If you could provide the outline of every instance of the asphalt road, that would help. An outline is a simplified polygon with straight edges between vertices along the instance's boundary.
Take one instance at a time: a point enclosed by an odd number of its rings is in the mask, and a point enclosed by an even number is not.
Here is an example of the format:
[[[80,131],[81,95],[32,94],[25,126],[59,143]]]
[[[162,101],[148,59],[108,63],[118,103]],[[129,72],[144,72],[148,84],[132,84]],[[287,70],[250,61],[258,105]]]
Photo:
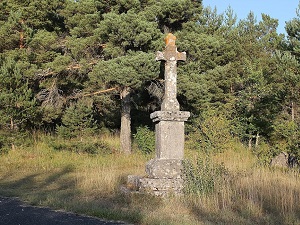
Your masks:
[[[27,205],[23,202],[15,198],[0,197],[0,225],[125,225],[125,223],[121,222],[107,221],[92,217],[84,216],[62,211],[58,211],[52,210],[48,208],[35,207]]]

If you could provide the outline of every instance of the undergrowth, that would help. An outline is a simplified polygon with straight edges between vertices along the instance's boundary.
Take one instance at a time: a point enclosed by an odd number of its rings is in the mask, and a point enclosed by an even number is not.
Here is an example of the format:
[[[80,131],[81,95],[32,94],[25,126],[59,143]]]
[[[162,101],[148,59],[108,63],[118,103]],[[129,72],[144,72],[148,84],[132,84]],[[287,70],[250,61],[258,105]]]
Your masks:
[[[54,142],[49,136],[40,135],[35,137],[32,145],[17,146],[14,150],[0,156],[0,195],[7,196],[16,196],[32,204],[52,207],[112,220],[122,220],[137,224],[237,224],[280,224],[287,225],[300,224],[300,178],[299,170],[270,169],[259,164],[255,155],[238,144],[221,153],[217,153],[209,156],[192,150],[186,150],[186,159],[184,165],[187,183],[184,196],[162,199],[147,195],[131,194],[127,195],[120,192],[120,187],[125,184],[128,174],[145,176],[145,165],[150,157],[138,151],[130,155],[123,155],[118,150],[119,139],[115,136],[111,135],[83,138],[82,141],[74,139],[68,141],[57,138]],[[87,151],[83,145],[90,146],[96,145],[96,154],[93,147],[89,147]]]
[[[184,190],[185,194],[191,194],[202,195],[209,194],[215,191],[216,186],[221,185],[226,178],[226,175],[228,175],[228,172],[223,164],[218,164],[213,162],[207,155],[203,157],[199,157],[193,162],[189,159],[183,160],[183,173],[185,184]]]

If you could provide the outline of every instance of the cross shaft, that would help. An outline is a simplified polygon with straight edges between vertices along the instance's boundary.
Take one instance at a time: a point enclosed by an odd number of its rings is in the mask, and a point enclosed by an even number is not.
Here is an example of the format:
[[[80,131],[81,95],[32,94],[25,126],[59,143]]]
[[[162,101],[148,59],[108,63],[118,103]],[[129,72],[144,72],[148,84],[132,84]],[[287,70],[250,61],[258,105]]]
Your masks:
[[[178,52],[175,43],[176,38],[173,34],[169,33],[166,38],[166,47],[164,51],[162,52],[158,51],[156,55],[156,60],[159,61],[165,61],[165,72],[164,76],[165,80],[165,92],[163,101],[161,106],[161,110],[164,111],[179,111],[179,104],[177,98],[177,61],[185,61],[186,59],[186,53],[184,52]]]

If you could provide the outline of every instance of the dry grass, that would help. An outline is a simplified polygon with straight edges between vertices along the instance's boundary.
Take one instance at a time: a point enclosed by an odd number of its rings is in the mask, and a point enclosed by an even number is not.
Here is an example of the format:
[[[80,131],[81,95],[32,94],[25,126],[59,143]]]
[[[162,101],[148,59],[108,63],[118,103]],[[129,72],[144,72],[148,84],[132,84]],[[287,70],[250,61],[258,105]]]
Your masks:
[[[214,156],[214,162],[223,163],[228,170],[228,175],[224,177],[224,181],[221,185],[217,185],[215,191],[210,195],[192,196],[188,197],[184,200],[194,212],[194,214],[199,216],[199,220],[205,224],[288,224],[300,224],[300,171],[277,168],[273,168],[258,166],[256,158],[246,149],[241,147],[237,150],[232,149]]]
[[[47,139],[37,141],[34,148],[18,149],[0,157],[0,195],[17,196],[34,204],[43,205],[110,219],[124,220],[138,224],[246,224],[300,224],[300,184],[299,171],[290,171],[278,169],[271,169],[258,166],[255,157],[248,151],[241,146],[236,146],[232,149],[214,156],[213,161],[219,163],[223,162],[229,173],[224,177],[224,183],[216,185],[216,189],[212,194],[187,196],[181,198],[159,199],[154,197],[142,195],[123,195],[118,188],[125,182],[127,175],[132,174],[144,175],[144,165],[150,158],[137,153],[125,156],[115,151],[111,154],[91,155],[60,151],[55,151],[48,146]],[[107,135],[101,138],[114,149],[118,148],[118,141],[116,137]],[[200,156],[193,151],[187,151],[187,157],[195,159]]]

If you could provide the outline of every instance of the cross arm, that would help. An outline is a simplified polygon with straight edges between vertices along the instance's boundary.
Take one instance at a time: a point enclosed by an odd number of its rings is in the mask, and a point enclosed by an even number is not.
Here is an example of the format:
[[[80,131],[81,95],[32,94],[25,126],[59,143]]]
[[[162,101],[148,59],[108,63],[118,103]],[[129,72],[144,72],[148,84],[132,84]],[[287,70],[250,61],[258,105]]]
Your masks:
[[[165,52],[157,51],[156,56],[156,61],[159,61],[166,60],[164,53]]]
[[[186,52],[176,52],[176,60],[179,61],[186,61]]]

